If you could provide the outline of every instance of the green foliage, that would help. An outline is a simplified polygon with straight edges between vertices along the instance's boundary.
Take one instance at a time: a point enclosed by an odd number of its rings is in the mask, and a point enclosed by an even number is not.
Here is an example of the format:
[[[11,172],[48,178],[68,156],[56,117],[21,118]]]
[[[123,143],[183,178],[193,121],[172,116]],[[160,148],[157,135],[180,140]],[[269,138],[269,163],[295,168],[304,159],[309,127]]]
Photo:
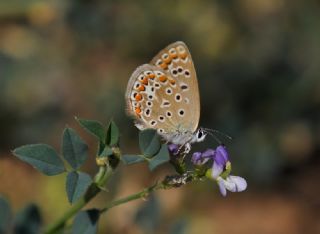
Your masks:
[[[114,146],[119,144],[119,136],[120,138],[119,130],[117,126],[114,121],[110,121],[109,125],[108,126],[106,137],[106,139],[105,143],[110,146]]]
[[[169,161],[170,159],[170,155],[168,150],[167,145],[162,145],[160,151],[153,157],[149,160],[149,165],[148,165],[150,170],[152,171],[153,170],[160,165]]]
[[[151,129],[147,129],[145,130],[140,132],[139,135],[139,143],[140,149],[146,157],[151,157],[158,153],[160,149],[161,145],[160,137],[159,136],[156,131],[157,130]]]
[[[82,172],[73,171],[73,172],[68,173],[66,180],[66,190],[69,202],[72,203],[74,203],[76,201],[85,193],[92,182],[92,181],[91,177],[87,174]]]
[[[99,216],[99,210],[93,209],[85,211],[83,211],[78,213],[75,218],[74,221],[72,228],[72,234],[93,234],[97,233],[97,227]]]
[[[113,150],[107,145],[105,145],[102,152],[97,156],[100,157],[107,157],[112,155],[113,154]]]
[[[13,152],[13,154],[23,161],[27,162],[28,163],[43,173],[49,176],[56,175],[61,173],[65,171],[65,168],[63,162],[60,158],[58,154],[56,152],[51,146],[44,144],[30,144],[32,145],[27,145],[16,148]]]
[[[98,138],[99,141],[104,142],[106,137],[106,134],[104,126],[99,122],[94,120],[90,120],[82,119],[76,117],[76,119],[81,126],[87,131],[93,135]]]
[[[71,166],[75,170],[79,168],[86,161],[88,152],[88,147],[87,145],[74,130],[70,128],[66,128],[63,133],[62,147],[62,151],[63,155],[66,160]]]
[[[122,156],[122,160],[125,164],[129,165],[138,163],[146,161],[149,163],[149,168],[151,171],[153,170],[160,165],[170,160],[170,155],[166,145],[165,144],[161,145],[161,143],[160,138],[155,129],[147,129],[145,130],[140,132],[139,135],[139,145],[143,155],[124,155]]]
[[[127,165],[135,164],[138,163],[142,162],[146,160],[143,156],[139,155],[123,155],[121,158],[123,162]]]
[[[26,206],[20,213],[18,213],[15,219],[15,223],[14,230],[15,233],[32,234],[37,234],[41,233],[40,231],[42,222],[42,218],[41,217],[40,212],[37,206],[33,204]]]
[[[0,197],[0,234],[10,233],[9,232],[10,224],[12,213],[11,215],[11,210],[10,205],[7,200],[2,197]]]

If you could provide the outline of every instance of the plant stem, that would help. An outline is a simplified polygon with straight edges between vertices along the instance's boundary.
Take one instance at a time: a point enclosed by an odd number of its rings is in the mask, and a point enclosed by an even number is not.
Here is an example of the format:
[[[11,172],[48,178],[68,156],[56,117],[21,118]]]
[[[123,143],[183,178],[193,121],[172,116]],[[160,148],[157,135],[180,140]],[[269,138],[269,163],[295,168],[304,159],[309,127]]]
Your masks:
[[[160,184],[156,184],[146,188],[141,191],[123,198],[121,198],[117,200],[115,200],[107,204],[106,207],[100,210],[100,213],[103,213],[112,208],[119,205],[135,200],[145,197],[146,197],[151,193],[159,189],[163,189],[165,188],[161,182]]]
[[[95,181],[91,185],[84,196],[77,201],[71,208],[58,219],[55,222],[48,226],[44,233],[47,234],[53,234],[60,230],[60,229],[64,227],[65,223],[79,211],[91,200],[101,191],[101,187],[104,186],[105,182],[109,179],[113,172],[113,170],[110,166],[106,165],[108,166],[101,166],[95,178]]]

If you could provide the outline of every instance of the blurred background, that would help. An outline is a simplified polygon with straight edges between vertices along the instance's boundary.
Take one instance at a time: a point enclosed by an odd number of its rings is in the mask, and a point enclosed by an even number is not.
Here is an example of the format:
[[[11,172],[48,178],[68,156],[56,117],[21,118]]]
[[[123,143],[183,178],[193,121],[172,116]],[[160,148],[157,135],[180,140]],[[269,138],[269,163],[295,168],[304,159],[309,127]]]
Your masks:
[[[319,195],[320,159],[320,1],[287,0],[199,1],[100,1],[75,1],[12,0],[0,2],[0,193],[9,199],[16,212],[30,202],[39,204],[45,223],[50,223],[62,214],[69,206],[65,193],[64,176],[46,177],[12,156],[10,150],[23,144],[43,142],[59,148],[63,128],[67,125],[76,129],[89,144],[93,153],[97,143],[75,123],[74,116],[98,120],[106,124],[112,117],[119,126],[122,134],[121,142],[122,150],[127,153],[138,152],[137,141],[138,131],[124,112],[125,106],[124,95],[128,79],[136,67],[149,61],[157,52],[170,43],[181,39],[188,45],[193,57],[198,76],[201,99],[201,126],[216,129],[235,137],[232,142],[226,141],[232,160],[234,173],[247,178],[248,188],[246,192],[221,197],[215,183],[211,181],[188,185],[179,189],[158,192],[147,201],[137,201],[112,209],[100,218],[100,233],[120,234],[153,233],[221,234],[238,233],[320,233],[320,200]],[[109,192],[101,194],[89,207],[98,207],[110,200],[133,193],[173,172],[170,165],[161,167],[153,173],[149,172],[145,164],[127,167],[121,166],[108,186]],[[97,169],[93,154],[84,169],[93,175]],[[213,139],[209,139],[196,147],[203,150],[217,146]],[[153,208],[146,219],[140,210],[148,210],[150,203]]]

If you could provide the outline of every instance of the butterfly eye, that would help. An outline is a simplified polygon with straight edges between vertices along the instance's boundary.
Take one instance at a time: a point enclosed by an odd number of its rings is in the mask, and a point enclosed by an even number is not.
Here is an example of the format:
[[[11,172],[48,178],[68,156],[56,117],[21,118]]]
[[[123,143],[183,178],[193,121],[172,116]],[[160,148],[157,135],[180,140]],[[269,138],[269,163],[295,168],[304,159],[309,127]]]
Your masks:
[[[197,138],[197,140],[195,141],[199,142],[203,141],[205,138],[207,134],[206,132],[205,132],[201,129],[199,129],[196,136]]]

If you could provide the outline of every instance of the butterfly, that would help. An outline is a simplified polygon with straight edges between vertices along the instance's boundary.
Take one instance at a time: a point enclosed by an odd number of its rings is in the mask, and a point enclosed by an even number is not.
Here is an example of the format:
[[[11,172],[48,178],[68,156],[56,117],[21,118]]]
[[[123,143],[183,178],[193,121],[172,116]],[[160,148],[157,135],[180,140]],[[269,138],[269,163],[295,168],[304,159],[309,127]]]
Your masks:
[[[188,48],[184,42],[179,41],[169,45],[158,53],[151,61],[150,64],[145,64],[138,67],[131,76],[128,83],[125,96],[127,105],[127,113],[135,118],[135,124],[139,130],[143,130],[149,128],[156,129],[159,135],[163,137],[168,142],[185,147],[185,154],[190,151],[192,143],[203,141],[207,134],[206,130],[198,127],[200,115],[200,101],[197,77],[193,62]]]

